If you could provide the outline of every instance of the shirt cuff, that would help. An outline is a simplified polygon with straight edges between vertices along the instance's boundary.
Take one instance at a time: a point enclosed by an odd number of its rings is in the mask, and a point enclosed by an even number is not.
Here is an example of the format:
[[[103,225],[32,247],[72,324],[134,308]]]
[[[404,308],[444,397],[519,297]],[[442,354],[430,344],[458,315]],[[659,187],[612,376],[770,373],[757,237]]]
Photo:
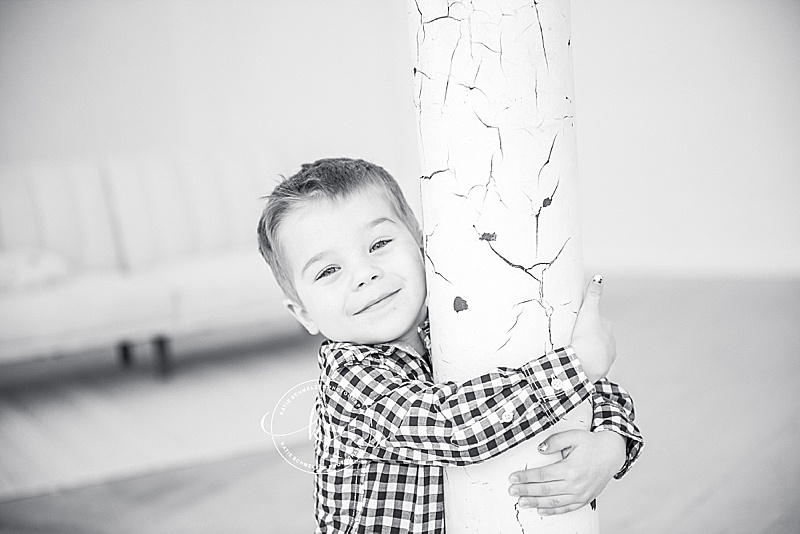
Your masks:
[[[571,345],[548,353],[536,360],[532,361],[525,365],[521,369],[550,422],[555,423],[573,408],[591,396],[594,392],[594,387],[585,374]]]

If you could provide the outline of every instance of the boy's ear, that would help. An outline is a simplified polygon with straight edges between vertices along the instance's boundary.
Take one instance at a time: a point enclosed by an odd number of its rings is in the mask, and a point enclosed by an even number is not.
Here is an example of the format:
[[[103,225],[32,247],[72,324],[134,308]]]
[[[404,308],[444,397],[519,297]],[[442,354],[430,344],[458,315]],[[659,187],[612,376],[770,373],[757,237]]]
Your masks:
[[[289,312],[311,335],[315,335],[319,333],[319,329],[306,310],[299,304],[288,298],[283,300],[283,304]]]

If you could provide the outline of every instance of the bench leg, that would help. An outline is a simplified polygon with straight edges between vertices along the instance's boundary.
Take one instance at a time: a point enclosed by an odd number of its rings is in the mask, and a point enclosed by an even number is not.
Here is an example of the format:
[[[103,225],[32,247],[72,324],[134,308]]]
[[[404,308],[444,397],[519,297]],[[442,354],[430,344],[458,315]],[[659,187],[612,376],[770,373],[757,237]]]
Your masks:
[[[117,352],[119,361],[123,368],[128,369],[132,367],[133,361],[133,344],[127,341],[123,341],[117,344]]]
[[[158,374],[163,377],[169,376],[172,372],[173,368],[173,360],[170,348],[170,341],[168,337],[164,336],[158,336],[153,339],[153,344],[155,352],[156,364]]]

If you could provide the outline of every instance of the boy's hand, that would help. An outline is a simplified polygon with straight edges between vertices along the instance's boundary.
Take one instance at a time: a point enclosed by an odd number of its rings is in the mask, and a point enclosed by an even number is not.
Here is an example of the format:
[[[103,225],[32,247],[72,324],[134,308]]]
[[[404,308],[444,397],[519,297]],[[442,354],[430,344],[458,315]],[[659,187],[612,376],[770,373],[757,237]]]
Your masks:
[[[510,480],[512,484],[509,489],[509,494],[519,496],[518,505],[524,508],[537,508],[540,515],[554,515],[577,510],[594,500],[623,465],[625,460],[625,439],[614,431],[591,432],[586,430],[569,430],[564,432],[554,434],[540,445],[540,450],[544,449],[544,454],[562,453],[563,459],[551,465],[512,473]]]
[[[593,383],[606,376],[616,357],[616,345],[610,323],[600,315],[599,306],[603,288],[601,275],[596,275],[589,284],[584,300],[580,309],[574,326],[571,344],[589,380]]]

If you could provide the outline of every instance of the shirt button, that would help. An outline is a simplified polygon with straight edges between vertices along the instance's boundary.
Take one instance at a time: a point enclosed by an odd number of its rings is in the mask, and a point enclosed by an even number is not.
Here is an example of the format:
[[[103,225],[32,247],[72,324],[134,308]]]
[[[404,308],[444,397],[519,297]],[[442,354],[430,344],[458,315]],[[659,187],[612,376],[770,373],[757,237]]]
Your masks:
[[[551,385],[555,391],[560,391],[563,389],[563,381],[558,378],[553,378],[551,381]]]
[[[503,422],[508,423],[512,421],[513,419],[513,414],[511,411],[507,411],[502,414],[501,418]]]

